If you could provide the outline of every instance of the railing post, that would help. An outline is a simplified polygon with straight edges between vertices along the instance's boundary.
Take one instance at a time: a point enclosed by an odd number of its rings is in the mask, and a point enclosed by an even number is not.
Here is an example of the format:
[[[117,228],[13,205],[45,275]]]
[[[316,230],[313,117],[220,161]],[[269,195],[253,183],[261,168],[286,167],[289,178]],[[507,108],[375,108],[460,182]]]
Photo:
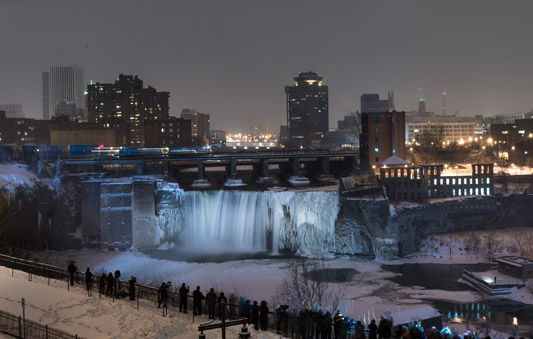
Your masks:
[[[21,317],[20,315],[18,319],[19,329],[19,338],[22,338],[22,322]]]
[[[222,307],[221,314],[222,332],[222,339],[224,339],[226,338],[225,333],[226,335],[225,328],[225,303],[222,299],[220,304]]]

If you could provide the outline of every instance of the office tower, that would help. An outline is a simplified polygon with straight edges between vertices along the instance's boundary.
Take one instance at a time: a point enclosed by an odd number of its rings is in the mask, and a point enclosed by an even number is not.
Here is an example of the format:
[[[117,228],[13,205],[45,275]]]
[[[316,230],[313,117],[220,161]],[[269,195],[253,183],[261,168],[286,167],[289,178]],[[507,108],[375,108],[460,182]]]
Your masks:
[[[419,115],[426,115],[427,113],[426,106],[425,102],[423,98],[420,98],[419,101],[419,105],[418,109]]]
[[[378,94],[364,94],[360,96],[361,104],[361,113],[376,112],[385,112],[392,111],[394,105],[393,100],[393,96],[392,92],[388,92],[388,100],[380,100]]]
[[[328,100],[328,86],[323,86],[321,77],[315,72],[308,71],[299,73],[299,76],[294,78],[294,85],[285,87],[287,111],[287,126],[289,134],[288,146],[292,147],[318,147],[329,127]]]
[[[362,128],[360,138],[360,155],[361,169],[368,171],[375,165],[391,156],[395,156],[401,158],[405,158],[405,112],[368,112],[362,114],[361,118],[362,124]]]
[[[143,81],[136,76],[120,74],[118,79],[114,83],[90,83],[87,87],[88,122],[103,124],[105,127],[114,128],[124,124],[128,124],[130,129],[128,144],[132,146],[144,147],[145,139],[144,124],[146,120],[161,120],[168,119],[169,113],[169,93],[159,91],[153,87],[143,88]]]
[[[84,116],[85,107],[83,69],[78,66],[59,66],[57,67],[50,67],[49,71],[42,74],[43,86],[43,119],[47,120],[56,115],[56,110],[59,103],[70,104],[74,104],[76,108],[73,112]]]
[[[22,105],[18,104],[0,104],[0,111],[4,111],[5,113],[7,118],[24,118],[24,116],[22,110]]]
[[[194,109],[184,108],[186,109],[182,109],[181,118],[191,121],[191,133],[194,146],[202,146],[206,145],[209,141],[210,135],[210,115],[208,114],[201,113]]]

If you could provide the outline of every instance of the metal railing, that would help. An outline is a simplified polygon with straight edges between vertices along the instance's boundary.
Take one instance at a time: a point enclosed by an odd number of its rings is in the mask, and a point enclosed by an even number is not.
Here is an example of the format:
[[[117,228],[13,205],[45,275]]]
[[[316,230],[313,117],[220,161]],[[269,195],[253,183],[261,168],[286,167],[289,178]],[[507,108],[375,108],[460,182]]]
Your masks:
[[[64,331],[49,327],[28,319],[22,319],[22,317],[14,315],[8,312],[0,311],[0,332],[8,334],[18,338],[22,338],[31,339],[35,338],[54,339],[78,339],[78,335],[73,335]]]
[[[28,279],[31,280],[33,275],[44,277],[48,279],[50,285],[50,278],[65,281],[66,288],[70,288],[70,276],[67,269],[55,266],[0,254],[0,265],[16,270],[22,271],[28,273]],[[139,299],[148,300],[154,302],[154,305],[158,304],[159,287],[144,285],[135,283],[135,290],[137,306],[139,308]],[[291,332],[294,338],[299,338],[299,318],[295,315],[289,313],[281,326],[280,330],[287,335]],[[243,319],[239,311],[239,306],[233,303],[224,304],[226,319],[229,320]],[[180,302],[179,292],[174,290],[180,286],[176,286],[168,290],[167,306],[177,308]],[[112,297],[118,296],[128,298],[129,292],[129,283],[125,281],[121,281],[118,285],[118,290],[113,291]],[[275,330],[277,325],[276,314],[271,310],[268,315],[268,329]],[[85,286],[85,276],[83,272],[77,272],[74,276],[74,284],[80,286]],[[98,292],[100,276],[93,274],[92,281],[92,290]],[[193,315],[193,302],[192,295],[188,295],[186,300],[188,313]],[[221,313],[220,304],[216,303],[215,308],[215,317],[218,318]],[[201,303],[202,309],[202,314],[207,314],[207,306],[204,299]],[[13,316],[16,322],[14,326],[18,326],[18,318]],[[2,320],[0,320],[0,333],[2,330]],[[49,338],[44,335],[38,338]],[[62,338],[64,337],[49,337],[52,338]],[[75,336],[65,338],[76,338]]]

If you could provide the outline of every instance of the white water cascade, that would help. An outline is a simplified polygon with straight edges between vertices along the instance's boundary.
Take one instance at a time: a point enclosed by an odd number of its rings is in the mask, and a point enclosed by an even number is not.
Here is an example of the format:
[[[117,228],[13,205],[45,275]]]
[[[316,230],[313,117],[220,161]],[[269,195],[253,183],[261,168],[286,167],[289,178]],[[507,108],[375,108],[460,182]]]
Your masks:
[[[167,194],[158,204],[158,215],[159,243],[163,246],[172,246],[189,248],[200,251],[253,252],[261,252],[270,251],[275,254],[280,250],[286,249],[304,255],[324,253],[335,249],[335,223],[339,209],[338,194],[334,192],[263,192],[224,190],[214,191],[190,191],[186,192],[177,188],[171,194]]]

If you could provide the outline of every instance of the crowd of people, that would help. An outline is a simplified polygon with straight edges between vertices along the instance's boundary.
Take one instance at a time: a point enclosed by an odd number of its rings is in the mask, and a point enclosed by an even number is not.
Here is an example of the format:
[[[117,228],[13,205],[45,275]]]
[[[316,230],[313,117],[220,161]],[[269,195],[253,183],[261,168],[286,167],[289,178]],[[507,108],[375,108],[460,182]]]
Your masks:
[[[324,312],[313,308],[289,312],[289,305],[277,305],[273,317],[277,333],[291,338],[300,339],[385,339],[393,338],[398,339],[478,339],[475,333],[466,333],[462,335],[453,332],[447,327],[441,330],[434,327],[428,328],[422,327],[421,323],[416,323],[394,327],[392,318],[390,314],[384,314],[378,323],[373,318],[368,325],[364,324],[359,320],[344,316],[339,309],[333,316],[328,310]],[[245,318],[248,324],[257,330],[266,331],[269,326],[269,311],[268,303],[264,300],[259,303],[242,297],[238,301],[236,295],[230,294],[229,301],[223,292],[216,293],[213,287],[204,295],[199,286],[189,296],[190,288],[183,282],[181,287],[174,292],[174,302],[179,305],[179,312],[187,313],[189,297],[192,297],[192,308],[194,316],[199,316],[206,313],[209,319],[228,319]],[[137,282],[135,277],[131,276],[128,282],[127,292],[121,289],[120,270],[116,270],[114,274],[110,272],[101,274],[98,281],[99,294],[110,297],[123,298],[129,295],[129,300],[135,300]],[[157,291],[157,306],[166,309],[168,305],[171,282],[163,282]],[[88,266],[85,272],[85,283],[88,295],[92,296],[93,274]],[[67,268],[69,275],[69,281],[72,287],[76,279],[77,267],[71,261]],[[485,339],[492,339],[486,335]]]

